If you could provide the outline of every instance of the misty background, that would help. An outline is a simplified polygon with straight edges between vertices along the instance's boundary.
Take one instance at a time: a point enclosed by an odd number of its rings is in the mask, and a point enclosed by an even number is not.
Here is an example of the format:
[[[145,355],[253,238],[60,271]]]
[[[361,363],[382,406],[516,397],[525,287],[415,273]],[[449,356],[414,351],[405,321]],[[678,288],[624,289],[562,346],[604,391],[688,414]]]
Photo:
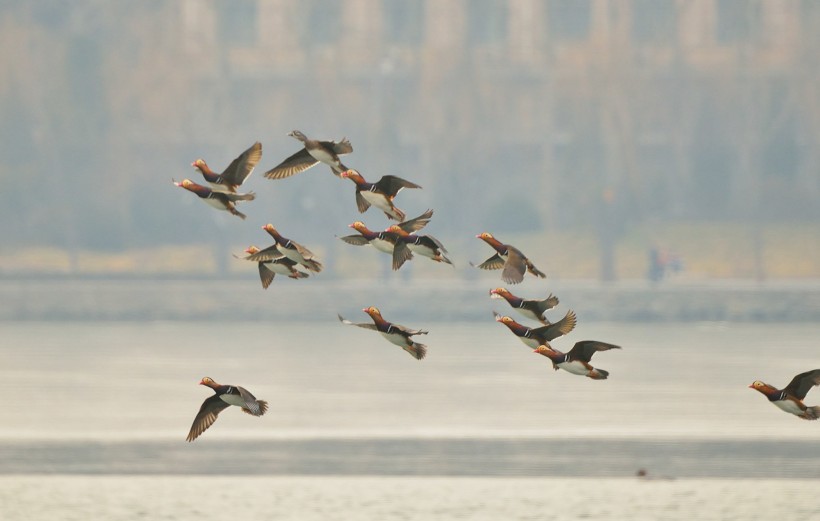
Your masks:
[[[349,138],[355,151],[343,160],[371,181],[392,173],[423,185],[423,190],[403,190],[396,202],[411,217],[431,207],[436,213],[427,231],[443,241],[461,269],[454,271],[416,260],[401,276],[420,278],[471,277],[466,261],[480,262],[492,252],[473,236],[485,230],[521,247],[552,279],[626,279],[647,277],[651,252],[680,260],[680,277],[691,279],[820,278],[820,35],[820,3],[808,0],[483,0],[469,1],[338,0],[22,1],[0,1],[0,165],[3,230],[1,275],[39,274],[255,277],[255,270],[231,257],[251,244],[268,245],[270,238],[259,228],[268,222],[317,253],[329,268],[320,275],[330,281],[370,270],[388,277],[387,258],[337,241],[355,219],[381,230],[388,224],[380,212],[357,213],[352,182],[334,178],[323,165],[282,181],[265,180],[261,174],[301,147],[285,134],[296,128],[320,140]],[[258,199],[240,206],[248,221],[212,209],[170,183],[186,177],[205,184],[189,163],[201,156],[217,172],[257,139],[263,143],[263,158],[243,189],[256,191]]]

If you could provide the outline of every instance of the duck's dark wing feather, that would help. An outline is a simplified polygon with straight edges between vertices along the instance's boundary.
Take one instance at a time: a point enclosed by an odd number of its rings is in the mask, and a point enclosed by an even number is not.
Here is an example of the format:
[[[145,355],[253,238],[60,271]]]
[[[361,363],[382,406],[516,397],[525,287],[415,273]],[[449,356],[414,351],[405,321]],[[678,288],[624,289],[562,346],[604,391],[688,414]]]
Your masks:
[[[796,375],[788,385],[783,389],[788,393],[800,399],[800,400],[804,399],[810,389],[815,386],[820,385],[820,369],[816,369],[811,371],[806,372]]]
[[[616,345],[598,341],[585,340],[577,342],[569,352],[570,356],[574,359],[586,362],[590,362],[591,358],[596,352],[614,349],[621,349],[621,347]]]
[[[554,339],[567,334],[575,328],[577,321],[576,313],[570,309],[564,317],[559,322],[533,329],[532,332],[544,337],[548,342]]]
[[[213,395],[204,401],[197,415],[194,420],[186,440],[189,442],[193,441],[213,424],[221,411],[230,406],[217,395]]]
[[[506,283],[515,284],[522,282],[527,268],[525,259],[519,251],[513,248],[508,248],[507,259],[503,266],[502,278]]]
[[[557,306],[560,300],[551,293],[546,299],[541,300],[537,300],[527,301],[528,302],[534,302],[535,306],[538,311],[543,312],[551,309]]]
[[[357,326],[362,328],[374,330],[378,330],[377,325],[370,323],[354,323],[348,320],[343,318],[341,315],[337,315],[338,318],[343,324]]]
[[[263,289],[267,289],[270,285],[275,277],[275,273],[263,264],[265,263],[259,262],[258,267],[260,277]]]
[[[261,143],[257,142],[230,163],[225,171],[221,174],[223,179],[230,184],[237,185],[241,185],[252,172],[262,156],[262,148]]]
[[[504,266],[505,262],[503,258],[497,253],[482,263],[474,267],[486,270],[493,270],[500,269]]]
[[[418,335],[423,334],[428,334],[428,331],[424,330],[414,330],[397,324],[389,323],[388,325],[393,328],[408,336]]]
[[[404,242],[399,242],[394,245],[392,257],[392,269],[396,270],[400,269],[403,264],[408,260],[412,259],[413,255],[411,251]]]
[[[303,148],[287,158],[279,164],[266,172],[263,176],[269,179],[282,179],[304,171],[319,163],[306,149]]]
[[[260,262],[273,260],[282,257],[283,255],[278,249],[276,244],[275,244],[264,249],[250,255],[244,258],[246,260]]]
[[[365,237],[361,235],[347,235],[349,236],[337,237],[341,240],[349,244],[354,245],[360,246],[369,244],[370,240]]]
[[[426,226],[429,222],[433,214],[433,209],[428,209],[427,211],[420,215],[412,219],[407,220],[397,224],[402,230],[409,233],[420,230]]]
[[[383,193],[391,197],[395,196],[402,188],[421,188],[421,186],[396,176],[388,175],[384,175],[378,182],[374,183],[379,192]]]
[[[360,213],[364,213],[370,206],[370,203],[362,196],[360,191],[356,189],[356,193],[355,195],[357,207]]]
[[[353,150],[352,146],[350,142],[347,138],[343,138],[340,142],[328,141],[320,141],[319,143],[326,148],[332,150],[335,154],[339,155],[350,154]]]

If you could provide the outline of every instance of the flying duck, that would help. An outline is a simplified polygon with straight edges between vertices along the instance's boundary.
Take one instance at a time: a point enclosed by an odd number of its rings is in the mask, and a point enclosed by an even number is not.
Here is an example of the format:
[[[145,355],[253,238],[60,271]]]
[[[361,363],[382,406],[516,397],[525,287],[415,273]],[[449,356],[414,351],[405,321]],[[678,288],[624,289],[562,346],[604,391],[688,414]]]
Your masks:
[[[786,412],[807,420],[817,420],[820,416],[820,406],[806,406],[802,401],[812,387],[820,385],[820,368],[796,375],[788,385],[781,390],[760,381],[753,382],[749,387],[758,391],[766,396],[770,402]]]
[[[447,250],[437,239],[430,235],[418,235],[409,233],[397,225],[388,227],[388,231],[397,235],[398,241],[406,244],[409,249],[413,252],[429,258],[437,262],[443,262],[452,265],[452,262],[446,256]]]
[[[515,284],[523,281],[524,274],[528,271],[532,274],[542,278],[547,277],[544,273],[537,269],[519,249],[507,244],[503,244],[495,238],[490,233],[484,232],[475,236],[477,238],[482,239],[496,250],[496,254],[477,266],[478,268],[488,270],[503,269],[502,274],[502,280],[510,284]]]
[[[575,328],[577,319],[575,313],[570,309],[565,316],[560,321],[536,328],[529,328],[517,322],[509,316],[504,316],[494,313],[495,320],[507,326],[524,344],[535,350],[540,345],[549,345],[549,341],[567,334]]]
[[[262,152],[262,148],[261,143],[255,142],[254,144],[235,159],[229,165],[222,173],[218,174],[211,170],[203,159],[197,159],[191,165],[200,171],[204,178],[215,190],[235,193],[239,187],[251,173],[261,158]]]
[[[364,245],[369,244],[378,250],[391,255],[392,259],[392,270],[398,270],[408,260],[412,258],[412,252],[404,242],[400,241],[398,235],[389,231],[379,232],[371,231],[362,221],[356,221],[348,226],[359,232],[359,235],[352,235],[340,237],[341,240],[349,244],[356,245]]]
[[[492,299],[505,299],[512,308],[522,315],[530,319],[538,321],[545,325],[549,325],[549,321],[544,317],[544,312],[557,306],[559,299],[551,294],[545,299],[524,299],[514,295],[505,288],[499,288],[491,289],[489,293]]]
[[[428,224],[433,214],[433,209],[429,209],[422,214],[412,219],[407,220],[394,225],[399,227],[403,230],[409,232],[420,230]],[[360,246],[369,244],[371,239],[365,238],[360,231],[360,234],[338,237],[345,242],[352,245]],[[348,226],[354,228],[354,223]],[[388,253],[392,252],[392,246]],[[389,231],[388,227],[385,231]],[[377,233],[372,231],[369,233]]]
[[[220,385],[209,377],[204,377],[199,384],[208,386],[214,390],[215,394],[204,401],[193,422],[187,438],[187,442],[192,442],[215,422],[219,413],[231,405],[240,407],[242,411],[255,416],[263,416],[268,408],[267,401],[258,400],[248,391],[242,387],[229,385]]]
[[[314,259],[314,254],[309,250],[303,246],[295,242],[280,235],[278,231],[274,228],[272,224],[268,224],[262,227],[266,231],[276,240],[275,246],[279,252],[286,257],[304,266],[309,270],[317,273],[322,270],[322,265],[318,261]],[[263,260],[263,258],[258,257],[250,260]]]
[[[295,269],[297,263],[281,254],[278,250],[275,245],[268,248],[264,251],[252,245],[244,251],[250,255],[242,259],[257,262],[262,286],[265,290],[270,286],[276,274],[282,274],[294,279],[306,278],[310,275]],[[261,257],[264,258],[275,254],[275,258],[271,258],[266,260],[257,260]],[[263,254],[254,258],[254,254]]]
[[[188,179],[184,179],[183,181],[179,182],[174,181],[174,184],[179,187],[184,188],[196,194],[205,203],[217,209],[227,211],[245,220],[247,216],[237,210],[234,203],[237,201],[250,201],[255,199],[255,194],[251,192],[245,194],[216,191],[204,186],[198,184]]]
[[[373,318],[374,324],[364,323],[354,323],[348,320],[344,319],[341,315],[337,315],[339,320],[343,323],[377,331],[385,338],[392,343],[401,347],[419,361],[425,357],[427,349],[425,345],[415,342],[410,338],[415,335],[426,334],[429,332],[422,330],[412,330],[400,325],[394,324],[384,320],[379,310],[375,307],[371,306],[362,310]]]
[[[267,171],[263,176],[269,179],[280,179],[288,177],[306,170],[321,162],[330,166],[332,173],[337,176],[347,169],[341,162],[338,156],[351,153],[353,149],[349,141],[344,137],[340,142],[328,141],[320,141],[307,138],[301,131],[295,130],[287,135],[300,141],[304,144],[304,148],[295,153],[273,168]]]
[[[586,340],[577,342],[569,352],[563,353],[547,345],[540,345],[533,351],[549,358],[553,364],[554,370],[563,369],[573,374],[578,375],[586,376],[592,379],[601,380],[608,378],[609,372],[605,370],[592,367],[590,364],[591,357],[597,352],[613,349],[621,349],[621,347],[616,345],[597,341]]]
[[[419,185],[395,176],[389,175],[384,176],[378,181],[374,183],[367,182],[357,170],[347,170],[341,173],[341,178],[348,178],[356,184],[356,201],[359,212],[363,213],[372,205],[380,209],[391,219],[402,221],[406,218],[403,211],[393,205],[393,198],[404,188],[422,188]]]

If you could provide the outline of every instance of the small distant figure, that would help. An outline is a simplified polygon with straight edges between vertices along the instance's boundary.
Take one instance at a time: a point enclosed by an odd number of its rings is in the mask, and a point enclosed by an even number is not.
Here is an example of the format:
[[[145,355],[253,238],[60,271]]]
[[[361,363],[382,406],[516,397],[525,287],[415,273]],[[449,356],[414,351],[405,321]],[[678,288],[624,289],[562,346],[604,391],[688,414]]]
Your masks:
[[[670,273],[676,273],[682,271],[683,267],[683,263],[681,257],[677,254],[662,250],[656,246],[652,246],[649,251],[649,255],[648,262],[649,266],[647,276],[651,282],[656,283],[664,279]]]
[[[635,474],[638,479],[643,480],[667,480],[672,481],[674,478],[670,476],[650,476],[649,472],[644,468],[639,468]]]

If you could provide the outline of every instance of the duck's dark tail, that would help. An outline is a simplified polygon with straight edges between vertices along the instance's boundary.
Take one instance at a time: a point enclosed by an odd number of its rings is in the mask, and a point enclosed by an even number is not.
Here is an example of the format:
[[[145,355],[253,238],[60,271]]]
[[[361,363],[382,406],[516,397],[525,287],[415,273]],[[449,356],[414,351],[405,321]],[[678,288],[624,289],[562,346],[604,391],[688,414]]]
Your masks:
[[[246,407],[242,407],[242,411],[248,414],[255,416],[263,416],[268,409],[268,403],[263,400],[257,400],[256,403],[258,407],[258,411],[252,411]]]
[[[402,348],[416,358],[418,360],[422,360],[426,356],[427,348],[425,345],[418,343],[414,342],[411,346],[407,346]]]
[[[599,380],[604,380],[608,378],[609,372],[605,370],[597,368],[593,368],[587,376],[592,379]]]
[[[809,406],[806,410],[802,416],[799,417],[809,420],[816,420],[820,418],[820,406]]]
[[[323,267],[322,264],[315,260],[311,259],[305,259],[303,265],[309,270],[317,273],[322,271]]]

